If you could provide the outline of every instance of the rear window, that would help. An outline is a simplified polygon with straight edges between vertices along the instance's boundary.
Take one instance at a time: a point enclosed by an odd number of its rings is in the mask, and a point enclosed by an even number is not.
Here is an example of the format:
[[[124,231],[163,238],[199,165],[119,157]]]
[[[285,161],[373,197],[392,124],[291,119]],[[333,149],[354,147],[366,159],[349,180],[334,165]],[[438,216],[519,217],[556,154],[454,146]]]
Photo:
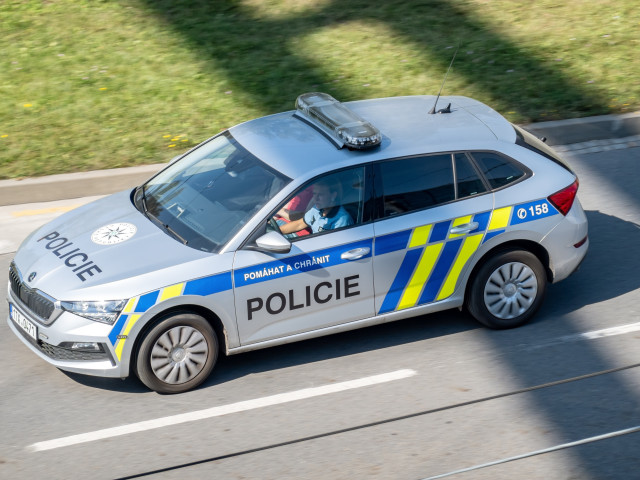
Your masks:
[[[512,124],[513,127],[516,133],[516,144],[535,152],[553,161],[575,175],[573,171],[566,161],[559,157],[557,153],[545,143],[534,135],[519,127]]]
[[[475,160],[493,189],[497,189],[513,183],[526,175],[525,171],[504,157],[492,152],[473,152],[472,155]]]

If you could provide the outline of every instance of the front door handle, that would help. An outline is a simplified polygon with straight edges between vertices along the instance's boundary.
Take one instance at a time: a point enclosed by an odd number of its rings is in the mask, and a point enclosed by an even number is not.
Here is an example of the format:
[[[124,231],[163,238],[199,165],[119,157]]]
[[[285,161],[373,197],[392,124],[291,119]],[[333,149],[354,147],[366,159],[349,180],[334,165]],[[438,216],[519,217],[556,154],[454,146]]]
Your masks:
[[[465,234],[477,229],[479,225],[478,222],[473,222],[469,223],[456,226],[450,229],[450,233],[453,234]]]
[[[345,252],[341,254],[341,259],[350,261],[359,259],[369,254],[371,248],[367,247],[361,247],[363,248],[358,248]]]

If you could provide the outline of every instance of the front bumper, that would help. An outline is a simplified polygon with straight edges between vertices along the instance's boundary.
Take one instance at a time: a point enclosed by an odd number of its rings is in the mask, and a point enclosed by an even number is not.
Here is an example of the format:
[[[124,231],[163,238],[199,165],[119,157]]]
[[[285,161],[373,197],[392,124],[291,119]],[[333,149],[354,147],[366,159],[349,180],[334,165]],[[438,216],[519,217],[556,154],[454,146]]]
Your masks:
[[[128,377],[128,372],[114,354],[113,347],[108,337],[112,326],[90,321],[67,312],[63,313],[51,325],[45,325],[34,316],[10,290],[8,296],[10,312],[7,318],[7,323],[14,334],[33,352],[47,362],[62,370],[88,375],[118,378]],[[13,320],[11,311],[14,309],[37,329],[35,339]],[[72,342],[91,342],[98,343],[103,351],[84,351],[70,348]]]

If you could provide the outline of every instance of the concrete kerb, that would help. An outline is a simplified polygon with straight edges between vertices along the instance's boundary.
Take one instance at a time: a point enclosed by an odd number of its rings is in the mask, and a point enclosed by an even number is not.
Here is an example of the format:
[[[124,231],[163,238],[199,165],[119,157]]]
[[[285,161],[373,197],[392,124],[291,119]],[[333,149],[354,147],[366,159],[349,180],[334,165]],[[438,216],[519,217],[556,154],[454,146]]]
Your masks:
[[[556,121],[542,122],[522,126],[539,137],[546,137],[548,145],[565,145],[600,140],[630,137],[640,135],[640,112],[616,115],[607,115]]]
[[[95,171],[64,174],[18,180],[0,180],[0,206],[53,201],[109,194],[133,187],[143,182],[161,169],[165,164],[150,165]]]
[[[160,170],[166,164],[156,164],[134,167],[56,175],[18,180],[0,180],[0,206],[53,201],[114,193],[138,185]],[[546,137],[549,145],[561,145],[574,144],[588,141],[630,137],[640,134],[640,112],[625,114],[600,116],[530,124],[522,126],[539,137]]]

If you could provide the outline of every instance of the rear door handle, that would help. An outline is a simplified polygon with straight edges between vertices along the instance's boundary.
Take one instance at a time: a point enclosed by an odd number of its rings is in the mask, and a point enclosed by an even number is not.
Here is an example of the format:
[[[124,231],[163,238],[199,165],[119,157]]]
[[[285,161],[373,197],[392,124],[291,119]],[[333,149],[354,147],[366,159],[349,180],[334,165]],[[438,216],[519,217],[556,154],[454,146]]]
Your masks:
[[[363,248],[358,248],[345,252],[341,254],[341,259],[350,261],[359,259],[369,254],[371,248],[367,247],[361,247]]]
[[[478,228],[479,225],[478,222],[473,222],[465,224],[456,226],[450,229],[450,233],[453,234],[463,234],[468,233]]]

